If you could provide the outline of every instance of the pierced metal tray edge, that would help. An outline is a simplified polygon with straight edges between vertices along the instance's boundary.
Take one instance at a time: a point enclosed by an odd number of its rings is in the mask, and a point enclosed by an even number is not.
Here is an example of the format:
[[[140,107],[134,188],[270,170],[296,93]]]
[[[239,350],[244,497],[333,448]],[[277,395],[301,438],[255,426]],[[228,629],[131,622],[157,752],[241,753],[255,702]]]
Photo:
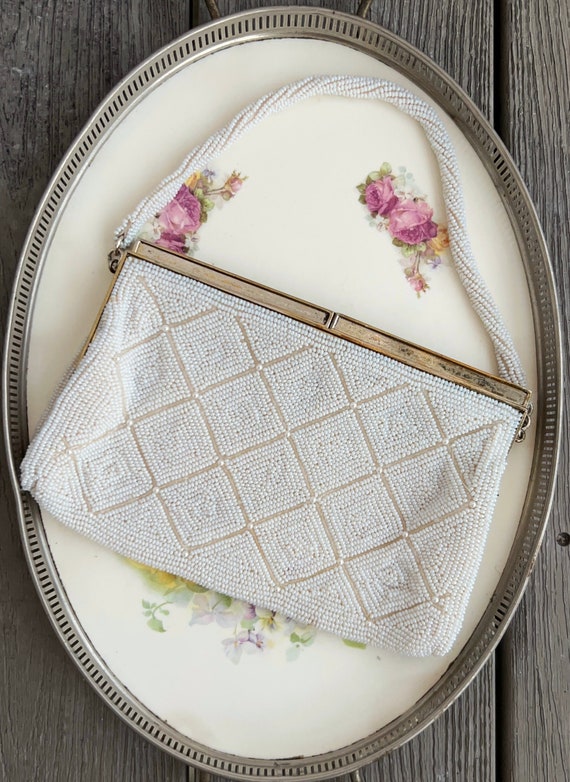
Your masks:
[[[535,562],[551,506],[560,440],[562,389],[562,354],[556,294],[546,246],[529,195],[509,155],[471,100],[442,70],[408,44],[374,24],[348,14],[313,8],[281,7],[236,14],[197,28],[157,52],[132,71],[99,106],[55,173],[39,205],[22,253],[14,286],[5,346],[3,416],[10,475],[17,499],[22,539],[32,577],[49,617],[71,657],[98,692],[126,722],[163,749],[204,770],[239,779],[255,777],[287,778],[291,777],[324,778],[352,771],[412,738],[445,710],[472,681],[503,635],[523,592]],[[536,416],[537,436],[532,469],[521,524],[496,592],[471,638],[441,679],[408,711],[377,732],[342,749],[312,757],[281,760],[262,760],[238,757],[207,748],[174,731],[136,699],[108,669],[80,625],[62,586],[46,540],[39,510],[19,488],[16,471],[27,441],[26,372],[30,321],[37,281],[59,213],[80,177],[101,136],[152,89],[182,67],[217,50],[240,43],[280,37],[307,37],[339,43],[369,54],[413,79],[454,119],[482,159],[504,201],[519,242],[529,284],[537,341],[539,405]]]

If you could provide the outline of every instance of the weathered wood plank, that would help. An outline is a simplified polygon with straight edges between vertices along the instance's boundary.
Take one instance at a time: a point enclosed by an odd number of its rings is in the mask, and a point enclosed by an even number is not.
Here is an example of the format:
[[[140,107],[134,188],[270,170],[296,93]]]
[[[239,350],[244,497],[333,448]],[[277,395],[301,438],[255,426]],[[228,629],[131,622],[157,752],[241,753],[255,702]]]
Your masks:
[[[414,780],[433,782],[446,779],[491,782],[495,777],[495,673],[494,660],[491,660],[481,674],[462,696],[441,718],[406,745],[363,770],[362,774],[365,782],[407,782]],[[453,0],[413,0],[403,3],[398,0],[383,0],[373,4],[370,19],[402,37],[428,55],[458,81],[488,118],[493,117],[493,3],[489,0],[478,0],[469,4],[469,9]],[[255,0],[217,0],[222,15],[269,5]],[[354,0],[340,0],[325,2],[303,0],[286,4],[321,6],[353,13],[359,4]],[[205,5],[201,4],[199,22],[210,20]]]
[[[168,40],[189,28],[189,4],[168,0],[159,4],[145,0],[122,4],[109,0],[82,3],[74,0],[5,0],[2,5],[0,80],[4,90],[0,118],[0,195],[4,228],[0,234],[0,320],[4,327],[15,265],[33,212],[55,166],[85,121],[111,87],[138,62]],[[103,782],[185,780],[187,767],[151,745],[119,720],[83,679],[59,643],[36,596],[21,549],[11,489],[7,481],[2,449],[0,488],[0,704],[0,779],[10,782],[41,780]]]
[[[570,497],[568,478],[570,463],[568,428],[566,423],[557,489],[551,520],[529,587],[499,652],[502,751],[500,755],[503,779],[512,781],[559,782],[570,779],[570,603],[569,599],[570,547],[556,543],[561,532],[570,532],[568,512]],[[565,343],[565,377],[569,376],[568,328],[570,313],[570,286],[567,269],[570,252],[570,229],[568,219],[570,208],[570,6],[550,0],[505,0],[501,3],[506,33],[503,50],[502,93],[505,97],[500,130],[520,169],[536,205],[550,250],[557,281]],[[565,394],[565,422],[570,419],[570,399]]]

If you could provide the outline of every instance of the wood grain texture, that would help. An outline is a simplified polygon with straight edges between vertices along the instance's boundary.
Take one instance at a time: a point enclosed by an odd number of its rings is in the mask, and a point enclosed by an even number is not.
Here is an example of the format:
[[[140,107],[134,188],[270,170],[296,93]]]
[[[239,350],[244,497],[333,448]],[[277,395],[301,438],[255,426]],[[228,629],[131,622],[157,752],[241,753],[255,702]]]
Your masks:
[[[137,0],[3,0],[0,33],[0,77],[4,92],[0,117],[0,203],[4,223],[0,238],[0,318],[4,325],[15,264],[36,205],[56,164],[99,101],[121,77],[152,51],[188,29],[191,21],[208,21],[203,2]],[[568,595],[570,548],[556,545],[557,533],[568,528],[568,482],[561,480],[552,521],[528,592],[498,655],[447,713],[409,744],[362,771],[365,782],[420,782],[512,780],[516,782],[560,782],[570,779],[569,611]],[[370,17],[425,52],[457,80],[491,120],[496,106],[500,132],[513,152],[537,204],[556,266],[564,323],[568,323],[570,288],[565,271],[570,248],[568,221],[569,30],[568,5],[549,0],[475,0],[469,4],[448,0],[376,0]],[[13,503],[2,458],[0,486],[0,781],[145,782],[192,780],[191,771],[139,737],[124,725],[89,687],[66,656],[37,599],[21,551]],[[301,4],[355,11],[358,0],[305,1]],[[220,11],[228,13],[269,3],[219,0]],[[566,435],[560,475],[568,475],[570,454]],[[495,699],[496,670],[500,697]]]
[[[443,716],[405,746],[363,769],[362,775],[365,782],[439,782],[443,780],[490,782],[495,779],[495,665],[493,658],[469,688]],[[384,0],[373,3],[370,19],[403,38],[429,56],[449,73],[466,91],[488,118],[493,116],[493,9],[491,1],[483,0],[471,3],[467,14],[464,6],[451,0],[413,0],[403,3],[398,0]],[[271,5],[250,0],[217,0],[222,15]],[[287,4],[321,6],[348,12],[356,11],[358,3],[349,1],[325,2],[304,0]],[[209,16],[202,3],[200,22],[209,21]]]
[[[110,88],[144,57],[189,27],[189,8],[174,0],[158,4],[145,0],[134,0],[127,5],[105,0],[84,3],[73,0],[3,0],[0,34],[0,82],[4,88],[0,117],[0,206],[4,224],[0,236],[0,319],[4,327],[15,265],[33,212],[57,163],[93,110]],[[36,595],[21,549],[15,510],[2,449],[0,491],[0,779],[4,782],[131,782],[181,782],[187,777],[187,767],[145,741],[116,717],[76,670],[54,633]]]
[[[570,400],[565,393],[565,427],[558,483],[551,519],[532,579],[499,653],[502,752],[500,758],[503,779],[513,782],[567,782],[570,778],[570,548],[558,545],[557,538],[561,532],[570,532],[569,440]],[[520,169],[537,209],[551,254],[559,296],[563,332],[566,383],[570,372],[568,333],[570,318],[570,285],[568,271],[570,252],[570,11],[568,3],[551,0],[502,0],[504,39],[501,92],[505,99],[500,130]]]

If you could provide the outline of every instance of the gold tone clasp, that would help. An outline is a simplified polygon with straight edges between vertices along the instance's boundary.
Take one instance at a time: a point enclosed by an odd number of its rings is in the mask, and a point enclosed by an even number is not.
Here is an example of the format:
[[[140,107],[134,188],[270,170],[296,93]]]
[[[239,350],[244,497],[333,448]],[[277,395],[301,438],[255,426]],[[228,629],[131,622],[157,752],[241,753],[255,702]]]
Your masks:
[[[334,311],[330,311],[324,323],[324,327],[327,329],[334,329],[338,322],[340,315]]]

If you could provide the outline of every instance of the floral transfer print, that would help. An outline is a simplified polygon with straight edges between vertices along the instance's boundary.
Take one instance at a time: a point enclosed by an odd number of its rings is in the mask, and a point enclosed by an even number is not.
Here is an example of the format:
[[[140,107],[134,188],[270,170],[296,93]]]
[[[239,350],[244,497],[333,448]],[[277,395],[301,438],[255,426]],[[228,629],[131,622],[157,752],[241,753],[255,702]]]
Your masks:
[[[435,269],[442,263],[441,254],[450,245],[446,227],[433,221],[433,210],[426,201],[426,197],[418,191],[412,174],[403,167],[398,168],[398,173],[393,173],[391,165],[385,161],[378,171],[373,171],[357,187],[360,194],[359,201],[366,206],[370,223],[381,231],[387,231],[392,240],[392,244],[400,250],[402,264],[406,278],[418,297],[429,289],[428,280],[424,273],[426,269]]]
[[[173,199],[150,221],[142,228],[141,237],[175,252],[186,253],[197,248],[198,240],[198,230],[208,219],[208,215],[218,202],[228,201],[238,193],[247,177],[234,170],[220,186],[215,184],[216,172],[207,169],[194,173],[181,187]]]
[[[313,644],[319,633],[314,627],[302,625],[273,611],[257,607],[250,604],[204,588],[188,580],[128,560],[142,575],[147,585],[160,599],[145,599],[141,601],[143,614],[149,629],[159,633],[167,632],[170,618],[177,612],[185,612],[188,626],[214,624],[228,631],[227,636],[221,641],[222,651],[226,658],[235,664],[239,663],[243,654],[265,654],[275,649],[279,644],[285,648],[285,657],[288,662],[296,660],[302,652]],[[367,648],[364,644],[348,641],[342,641],[347,646],[359,649]]]
[[[255,654],[266,653],[274,649],[279,641],[284,642],[286,661],[293,661],[298,658],[302,651],[313,644],[318,631],[311,627],[301,625],[276,613],[206,589],[188,580],[130,561],[143,576],[147,585],[161,599],[145,599],[141,601],[143,615],[150,630],[161,633],[167,632],[169,620],[175,613],[186,612],[188,626],[215,624],[229,632],[221,642],[223,654],[236,665],[244,654]]]

